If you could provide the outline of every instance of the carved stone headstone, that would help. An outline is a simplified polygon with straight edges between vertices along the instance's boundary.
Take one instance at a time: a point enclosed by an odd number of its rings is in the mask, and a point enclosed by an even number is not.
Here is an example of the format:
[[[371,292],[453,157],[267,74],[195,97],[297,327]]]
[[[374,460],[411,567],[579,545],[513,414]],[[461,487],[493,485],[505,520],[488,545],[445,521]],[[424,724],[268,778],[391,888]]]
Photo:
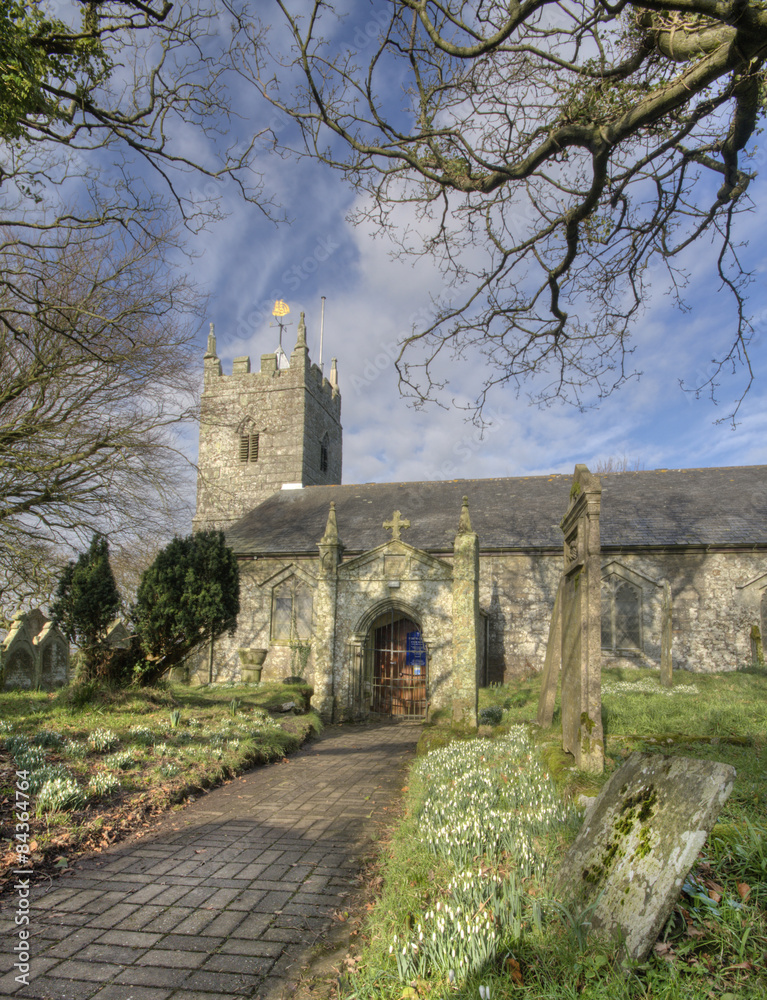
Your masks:
[[[763,640],[762,633],[758,625],[753,625],[750,634],[752,665],[755,667],[764,667],[765,663]]]
[[[660,676],[661,686],[672,687],[673,681],[672,646],[673,642],[672,621],[672,600],[670,584],[666,579],[663,585],[663,590],[661,602],[661,645]]]
[[[585,771],[602,772],[604,762],[603,730],[601,716],[601,565],[599,520],[601,497],[601,482],[583,465],[576,465],[569,507],[561,525],[564,536],[564,571],[561,591],[562,709],[563,748],[573,754],[577,766]]]
[[[587,919],[594,933],[619,944],[621,960],[641,961],[650,951],[674,906],[686,877],[732,789],[736,771],[728,765],[709,761],[636,752],[608,781],[584,820],[584,825],[563,862],[556,893],[576,915],[590,907]]]
[[[16,688],[29,689],[37,687],[52,688],[64,686],[68,681],[69,659],[69,649],[65,638],[58,628],[38,609],[19,615],[12,624],[7,635],[0,645],[0,688],[7,690]]]
[[[561,625],[561,595],[564,578],[560,578],[551,619],[546,651],[541,692],[539,698],[537,721],[542,728],[548,728],[552,723],[562,658]]]
[[[767,633],[767,587],[762,592],[760,604],[761,632],[763,638]]]
[[[453,577],[452,628],[453,662],[452,695],[454,715],[458,714],[463,722],[474,727],[477,723],[478,671],[478,642],[480,618],[479,601],[479,546],[477,534],[472,531],[469,512],[468,498],[464,495],[457,533],[454,540]]]

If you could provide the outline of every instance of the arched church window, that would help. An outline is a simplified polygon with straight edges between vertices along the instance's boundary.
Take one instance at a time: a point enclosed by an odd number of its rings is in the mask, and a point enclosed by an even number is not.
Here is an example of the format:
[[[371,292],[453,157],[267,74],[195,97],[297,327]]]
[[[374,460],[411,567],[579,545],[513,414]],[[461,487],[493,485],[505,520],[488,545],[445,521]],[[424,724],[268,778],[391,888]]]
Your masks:
[[[239,461],[243,463],[252,463],[258,461],[259,447],[259,433],[246,433],[239,436]]]
[[[272,616],[271,639],[276,642],[286,642],[310,638],[312,633],[312,619],[313,599],[311,587],[295,577],[291,577],[274,588],[272,600]]]
[[[627,581],[617,576],[611,576],[602,583],[601,645],[603,649],[613,651],[638,650],[642,648],[641,625],[641,593],[639,589]]]
[[[329,463],[329,437],[327,433],[323,437],[320,447],[320,472],[327,472]]]

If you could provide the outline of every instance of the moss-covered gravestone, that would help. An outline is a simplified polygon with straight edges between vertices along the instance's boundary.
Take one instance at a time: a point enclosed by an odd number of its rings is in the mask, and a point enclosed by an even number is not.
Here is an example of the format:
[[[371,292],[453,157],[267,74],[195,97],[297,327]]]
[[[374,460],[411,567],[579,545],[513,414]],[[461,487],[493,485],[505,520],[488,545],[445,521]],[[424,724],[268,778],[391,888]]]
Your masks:
[[[574,916],[582,914],[594,933],[618,944],[621,960],[642,961],[650,951],[678,899],[683,883],[732,789],[736,771],[728,765],[709,761],[636,752],[610,779],[594,803],[575,842],[563,862],[556,893]]]

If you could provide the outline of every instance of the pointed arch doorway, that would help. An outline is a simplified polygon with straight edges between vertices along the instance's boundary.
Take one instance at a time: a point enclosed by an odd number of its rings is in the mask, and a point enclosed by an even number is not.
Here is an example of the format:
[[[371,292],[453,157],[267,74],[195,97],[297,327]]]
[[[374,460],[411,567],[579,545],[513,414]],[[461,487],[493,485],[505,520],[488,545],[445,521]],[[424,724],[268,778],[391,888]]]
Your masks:
[[[377,614],[369,624],[364,647],[364,672],[370,694],[370,710],[377,715],[398,718],[425,718],[427,710],[428,654],[422,636],[421,627],[412,612],[390,606]]]

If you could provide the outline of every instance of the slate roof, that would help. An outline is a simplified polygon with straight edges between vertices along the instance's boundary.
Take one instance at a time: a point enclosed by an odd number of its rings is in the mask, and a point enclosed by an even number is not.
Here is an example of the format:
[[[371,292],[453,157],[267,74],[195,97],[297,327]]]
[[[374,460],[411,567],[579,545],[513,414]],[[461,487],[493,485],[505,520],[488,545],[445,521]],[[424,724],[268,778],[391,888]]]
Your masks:
[[[413,482],[309,487],[275,493],[227,531],[228,542],[239,555],[317,554],[317,544],[324,532],[331,500],[335,501],[339,534],[346,553],[365,552],[392,538],[382,526],[396,508],[412,524],[400,537],[412,546],[429,551],[451,551],[464,495],[468,495],[472,528],[478,533],[481,551],[548,548],[559,549],[563,543],[559,524],[567,508],[573,474],[438,482]],[[767,466],[625,472],[602,475],[601,538],[603,548],[694,545],[767,547]]]

